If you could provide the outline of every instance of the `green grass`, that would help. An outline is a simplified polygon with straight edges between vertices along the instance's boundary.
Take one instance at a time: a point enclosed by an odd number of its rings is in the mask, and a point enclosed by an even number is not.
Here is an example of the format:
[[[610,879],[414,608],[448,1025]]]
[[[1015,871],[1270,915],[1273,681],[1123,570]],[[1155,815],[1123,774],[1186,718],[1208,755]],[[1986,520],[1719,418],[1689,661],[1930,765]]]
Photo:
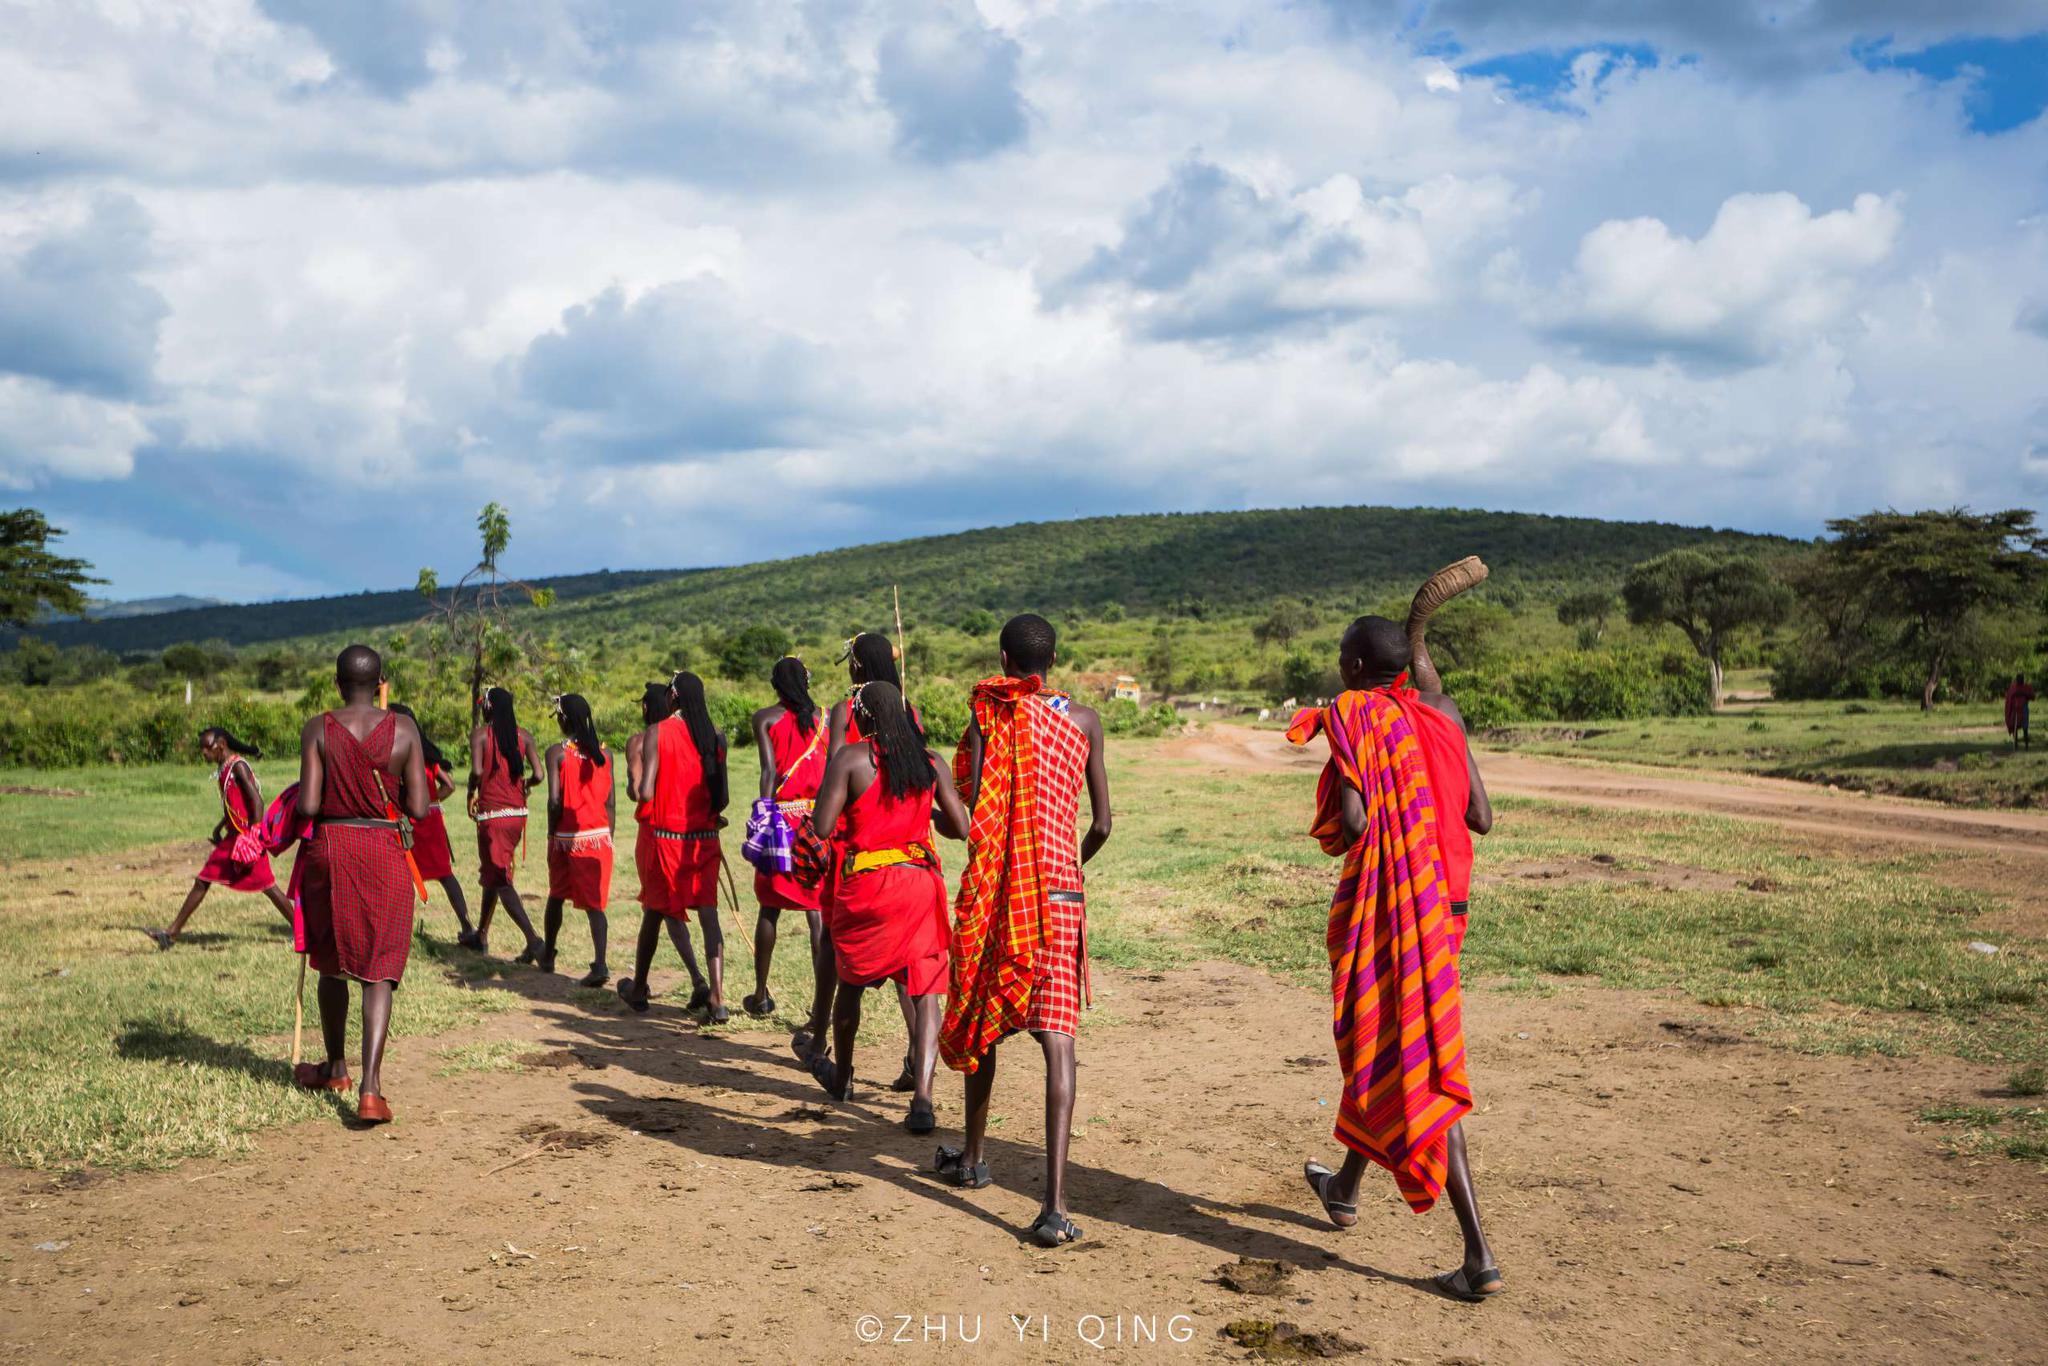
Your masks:
[[[2048,1163],[2048,1107],[1971,1105],[1959,1104],[1929,1108],[1921,1113],[1922,1121],[1943,1125],[1950,1131],[1943,1143],[1945,1150],[1960,1156],[1996,1155],[2024,1161]]]
[[[1831,1052],[1936,1052],[2005,1066],[2017,1096],[2048,1074],[2048,943],[1982,923],[1998,899],[1945,882],[1950,855],[1917,852],[1874,861],[1830,857],[1757,825],[1503,800],[1496,834],[1483,842],[1464,969],[1480,987],[1549,991],[1600,985],[1675,991],[1784,1046]],[[0,1158],[26,1166],[155,1166],[242,1151],[261,1128],[332,1113],[335,1102],[294,1093],[284,1082],[295,968],[283,930],[262,899],[214,893],[178,950],[159,955],[136,928],[168,918],[196,865],[212,798],[203,768],[9,774],[24,786],[81,786],[127,802],[122,815],[97,824],[61,813],[45,823],[0,807],[0,849],[14,881],[0,936]],[[1091,944],[1099,963],[1140,970],[1217,957],[1269,969],[1318,990],[1328,983],[1323,937],[1337,867],[1307,836],[1312,774],[1216,773],[1154,741],[1112,745],[1117,835],[1091,871]],[[527,1047],[463,1037],[485,1012],[516,1005],[532,970],[450,948],[454,923],[436,890],[394,1018],[402,1057],[417,1039],[446,1034],[425,1064],[456,1073],[517,1066]],[[786,913],[772,985],[782,1007],[777,1019],[751,1022],[736,1007],[748,987],[753,908],[743,883],[741,923],[726,922],[732,1031],[787,1031],[810,998],[802,917]],[[1973,1117],[1958,1145],[2023,1155],[2042,1139],[2034,1110]],[[623,831],[614,884],[612,971],[628,971],[637,918],[630,835]],[[570,912],[560,952],[565,977],[580,976],[589,951],[582,915]],[[871,994],[862,1036],[875,1046],[901,1029],[887,993]],[[658,996],[680,1006],[689,982],[665,944],[652,977]],[[616,1013],[611,993],[568,989],[571,1005]],[[500,955],[515,947],[502,918],[494,935]],[[1995,957],[1966,951],[1973,938],[1998,943]],[[891,1061],[869,1053],[865,1073],[878,1076]],[[947,870],[958,875],[960,847],[946,846]]]
[[[114,854],[175,839],[206,840],[220,814],[219,794],[210,765],[194,763],[55,769],[0,768],[0,867],[22,860],[66,859],[84,855]],[[295,759],[259,761],[255,766],[266,803],[298,778]],[[31,794],[7,790],[20,788],[42,789]]]
[[[1769,702],[1730,704],[1719,716],[1506,727],[1488,737],[1492,742],[1528,752],[1699,769],[1733,770],[1833,784],[1844,788],[1973,805],[2028,806],[2048,801],[2048,738],[2041,748],[2015,752],[2005,737],[2000,704],[1945,705],[1925,714],[1915,704],[1892,702]]]

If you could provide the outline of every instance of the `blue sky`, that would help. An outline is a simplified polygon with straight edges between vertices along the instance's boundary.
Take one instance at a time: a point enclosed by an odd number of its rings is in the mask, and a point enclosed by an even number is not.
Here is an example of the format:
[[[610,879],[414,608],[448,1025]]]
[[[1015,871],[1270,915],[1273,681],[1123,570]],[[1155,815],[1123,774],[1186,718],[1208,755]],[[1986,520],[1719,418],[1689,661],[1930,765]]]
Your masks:
[[[2048,469],[2048,23],[2035,0],[1731,0],[1192,1],[1188,3],[536,0],[513,9],[476,0],[170,0],[150,6],[50,2],[12,8],[0,79],[0,500],[43,506],[124,597],[176,592],[247,598],[407,585],[423,563],[459,572],[483,500],[511,506],[519,573],[734,562],[1028,517],[1343,502],[1462,505],[1702,522],[1811,534],[1829,517],[1881,505],[2039,506]]]

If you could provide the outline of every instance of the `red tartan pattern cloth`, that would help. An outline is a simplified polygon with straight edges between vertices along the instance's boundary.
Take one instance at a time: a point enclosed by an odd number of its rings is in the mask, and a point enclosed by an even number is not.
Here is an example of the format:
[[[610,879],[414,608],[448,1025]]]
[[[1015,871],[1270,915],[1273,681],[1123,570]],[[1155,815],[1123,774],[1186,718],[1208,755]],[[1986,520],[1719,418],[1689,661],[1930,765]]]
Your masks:
[[[1059,897],[1048,901],[1049,937],[1037,955],[1031,993],[1024,1028],[1030,1032],[1047,1032],[1076,1035],[1082,1006],[1082,978],[1085,912],[1084,903]]]
[[[1046,843],[1043,809],[1073,811],[1074,795],[1085,777],[1088,737],[1043,698],[1043,680],[990,677],[975,685],[971,705],[983,743],[980,786],[970,821],[968,862],[955,903],[950,992],[939,1043],[946,1065],[962,1072],[976,1071],[981,1057],[1005,1036],[1028,1028],[1040,954],[1054,950],[1055,934],[1047,893],[1064,889],[1049,882]],[[964,794],[972,789],[976,775],[968,771],[969,753],[964,739],[954,759],[954,779]],[[1078,883],[1078,861],[1070,877]],[[1057,880],[1069,880],[1062,866]]]
[[[306,948],[312,968],[326,976],[345,976],[363,982],[402,981],[412,939],[415,890],[396,828],[320,825],[302,848],[300,881]],[[388,807],[379,775],[389,768],[396,720],[388,713],[361,743],[330,713],[324,717],[322,818],[386,820]],[[397,791],[398,781],[385,775],[390,790]]]

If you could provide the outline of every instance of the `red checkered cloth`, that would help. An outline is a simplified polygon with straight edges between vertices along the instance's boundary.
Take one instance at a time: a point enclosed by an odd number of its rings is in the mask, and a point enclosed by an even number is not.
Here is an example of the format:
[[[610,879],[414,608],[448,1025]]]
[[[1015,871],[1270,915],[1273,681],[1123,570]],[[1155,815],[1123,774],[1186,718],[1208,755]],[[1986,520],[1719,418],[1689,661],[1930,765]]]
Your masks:
[[[1063,843],[1045,829],[1045,813],[1064,811],[1071,825],[1074,798],[1085,775],[1089,740],[1065,714],[1064,695],[1045,694],[1042,680],[991,677],[976,684],[971,703],[983,744],[979,791],[970,824],[968,864],[955,903],[950,992],[939,1041],[946,1065],[970,1074],[990,1048],[1007,1035],[1030,1027],[1043,956],[1066,958],[1048,894],[1055,890],[1078,890],[1079,871],[1070,828]],[[954,779],[965,794],[975,781],[964,739],[954,759]],[[1078,971],[1081,958],[1077,933],[1070,957]]]
[[[344,976],[366,982],[401,980],[409,957],[414,919],[413,880],[395,821],[373,826],[319,824],[299,856],[304,938],[312,968],[326,976]],[[360,743],[330,712],[324,719],[321,820],[389,820],[390,809],[381,775],[390,762],[396,720],[388,713]]]
[[[1076,1035],[1082,1006],[1085,965],[1085,904],[1068,893],[1050,897],[1047,908],[1049,935],[1037,956],[1025,1027],[1027,1031]]]

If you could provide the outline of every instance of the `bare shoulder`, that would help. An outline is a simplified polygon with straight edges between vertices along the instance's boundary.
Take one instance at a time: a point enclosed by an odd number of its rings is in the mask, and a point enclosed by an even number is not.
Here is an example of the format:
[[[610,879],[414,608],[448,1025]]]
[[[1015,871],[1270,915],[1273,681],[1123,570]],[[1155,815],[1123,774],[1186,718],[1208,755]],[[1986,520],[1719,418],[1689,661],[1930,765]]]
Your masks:
[[[1418,692],[1418,699],[1426,705],[1440,712],[1458,724],[1461,730],[1466,728],[1465,719],[1455,702],[1449,695],[1438,692]]]
[[[1092,737],[1100,739],[1103,733],[1099,714],[1095,708],[1074,701],[1068,708],[1067,714],[1076,725]]]
[[[545,752],[545,758],[551,762],[559,762],[565,753],[565,742],[558,741],[550,745]]]
[[[761,708],[755,711],[752,716],[752,723],[757,729],[771,725],[785,713],[786,708],[779,702]]]

